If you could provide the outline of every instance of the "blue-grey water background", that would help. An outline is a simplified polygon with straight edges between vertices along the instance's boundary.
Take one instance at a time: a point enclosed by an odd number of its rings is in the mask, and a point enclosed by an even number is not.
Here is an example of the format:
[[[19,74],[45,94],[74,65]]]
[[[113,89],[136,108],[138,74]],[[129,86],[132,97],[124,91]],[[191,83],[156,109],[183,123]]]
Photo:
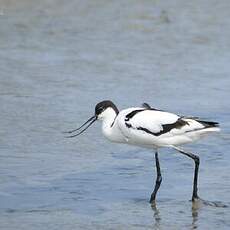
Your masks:
[[[153,187],[155,175],[153,151],[135,147],[110,143],[102,136],[99,122],[90,128],[87,133],[75,139],[65,139],[61,132],[78,126],[94,113],[95,104],[104,99],[112,99],[120,109],[148,102],[153,106],[180,114],[199,116],[203,118],[219,121],[222,127],[222,133],[185,148],[200,154],[201,159],[199,181],[199,193],[202,198],[230,205],[230,80],[230,1],[201,0],[189,1],[129,0],[125,1],[87,0],[44,0],[38,1],[20,0],[0,0],[0,7],[0,194],[0,229],[6,230],[17,229],[29,230],[58,229],[230,229],[230,208],[219,208],[206,206],[193,210],[190,201],[194,166],[191,160],[169,149],[162,149],[160,153],[163,181],[159,191],[157,209],[152,209],[148,202]]]

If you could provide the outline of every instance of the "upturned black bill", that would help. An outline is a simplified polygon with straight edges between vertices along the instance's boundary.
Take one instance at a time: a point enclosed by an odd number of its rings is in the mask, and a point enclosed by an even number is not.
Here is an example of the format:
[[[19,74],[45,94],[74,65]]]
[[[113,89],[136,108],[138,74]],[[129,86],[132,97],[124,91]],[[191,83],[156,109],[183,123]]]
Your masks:
[[[97,118],[98,117],[94,116],[89,119],[82,125],[78,128],[64,133],[70,133],[70,134],[74,132],[79,130],[87,124],[88,124],[85,128],[78,133],[73,135],[67,136],[65,137],[68,138],[72,138],[77,136],[81,134],[82,133],[92,125],[97,119]]]

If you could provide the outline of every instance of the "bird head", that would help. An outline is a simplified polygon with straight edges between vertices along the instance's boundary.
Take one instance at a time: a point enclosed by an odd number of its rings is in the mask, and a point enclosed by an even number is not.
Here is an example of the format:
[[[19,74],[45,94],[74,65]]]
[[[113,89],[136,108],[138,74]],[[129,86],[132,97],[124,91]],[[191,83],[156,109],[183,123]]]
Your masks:
[[[108,100],[104,100],[106,101],[103,101],[99,103],[95,106],[95,117],[96,115],[97,119],[102,120],[107,117],[113,116],[114,118],[114,114],[116,116],[119,112],[117,108],[113,102]]]
[[[117,108],[113,102],[109,100],[104,100],[106,101],[99,102],[95,107],[95,114],[91,117],[84,123],[78,128],[70,131],[65,132],[63,133],[71,134],[77,131],[80,131],[77,133],[66,137],[70,138],[75,137],[81,134],[87,129],[97,120],[104,120],[104,119],[115,115],[116,116],[119,112]]]

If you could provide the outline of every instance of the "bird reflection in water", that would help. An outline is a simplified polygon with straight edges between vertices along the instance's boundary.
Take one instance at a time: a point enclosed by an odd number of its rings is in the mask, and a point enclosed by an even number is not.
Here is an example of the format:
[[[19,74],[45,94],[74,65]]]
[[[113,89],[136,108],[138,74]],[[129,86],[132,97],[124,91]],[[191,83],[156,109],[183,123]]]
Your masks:
[[[192,214],[192,222],[191,229],[197,229],[198,227],[198,221],[200,206],[197,202],[192,202],[192,206],[191,210]]]
[[[199,214],[201,211],[203,209],[208,206],[210,207],[219,208],[226,208],[229,206],[221,202],[217,201],[216,202],[203,200],[200,199],[192,202],[191,211],[191,221],[190,228],[191,230],[198,229],[199,219]],[[163,226],[161,225],[164,225],[164,220],[162,223],[162,216],[160,215],[160,211],[157,207],[156,203],[155,202],[151,204],[151,207],[153,211],[154,223],[154,229],[162,229]]]
[[[151,204],[151,207],[154,213],[153,218],[154,216],[155,221],[154,225],[154,229],[160,229],[160,225],[161,219],[159,209],[157,207],[155,202]]]
[[[198,219],[199,215],[200,205],[199,205],[195,202],[193,202],[191,210],[192,216],[192,220],[191,229],[194,230],[192,229],[197,229],[198,227]],[[155,221],[154,222],[154,229],[157,229],[155,230],[161,229],[162,225],[161,227],[161,222],[162,218],[161,218],[159,209],[157,208],[156,203],[152,203],[154,204],[151,204],[151,208],[152,208],[154,214],[153,215]]]
[[[192,204],[192,209],[191,207],[192,215],[192,228],[190,229],[197,229],[198,227],[198,223],[199,213],[202,208],[206,206],[208,206],[218,208],[227,208],[228,206],[228,205],[221,203],[223,202],[215,201],[209,201],[201,199],[200,199],[196,201],[193,201]]]

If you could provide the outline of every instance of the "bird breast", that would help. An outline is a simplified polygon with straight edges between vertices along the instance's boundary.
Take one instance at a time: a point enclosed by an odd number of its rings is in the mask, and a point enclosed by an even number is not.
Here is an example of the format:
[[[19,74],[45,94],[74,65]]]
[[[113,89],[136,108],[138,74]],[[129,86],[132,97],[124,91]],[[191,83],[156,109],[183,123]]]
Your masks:
[[[125,138],[122,134],[116,121],[115,119],[115,122],[109,122],[103,121],[102,126],[102,132],[105,137],[109,140],[113,142],[125,143],[126,142]]]

